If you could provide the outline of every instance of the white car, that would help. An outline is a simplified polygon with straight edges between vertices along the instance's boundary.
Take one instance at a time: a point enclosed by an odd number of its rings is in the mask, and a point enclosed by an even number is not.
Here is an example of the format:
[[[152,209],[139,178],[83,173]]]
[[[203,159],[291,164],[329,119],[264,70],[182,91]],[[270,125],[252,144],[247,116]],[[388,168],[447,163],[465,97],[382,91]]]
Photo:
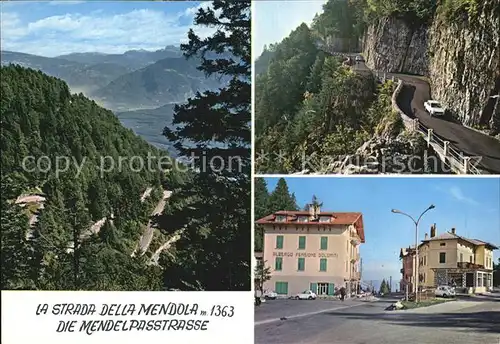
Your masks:
[[[440,102],[433,100],[429,100],[425,102],[424,101],[424,106],[427,112],[432,116],[440,116],[444,115],[445,111],[445,110],[441,104]]]
[[[364,58],[360,55],[358,55],[355,57],[355,61],[358,62],[364,62]]]
[[[455,297],[456,295],[455,289],[453,287],[447,286],[438,286],[435,291],[435,296],[446,298],[449,297]]]
[[[275,300],[277,297],[278,296],[276,292],[274,291],[268,291],[266,290],[263,295],[264,299],[273,300]]]
[[[313,300],[317,298],[317,297],[316,293],[315,293],[310,290],[307,290],[295,295],[293,298],[299,300],[299,299],[304,300]]]

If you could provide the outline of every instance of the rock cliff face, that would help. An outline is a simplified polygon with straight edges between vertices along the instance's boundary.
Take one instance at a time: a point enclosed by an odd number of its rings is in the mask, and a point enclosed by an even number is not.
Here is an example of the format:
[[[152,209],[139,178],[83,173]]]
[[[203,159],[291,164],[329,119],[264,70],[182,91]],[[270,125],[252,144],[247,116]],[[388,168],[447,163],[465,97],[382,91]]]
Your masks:
[[[364,52],[366,63],[371,69],[395,73],[400,72],[422,75],[428,75],[429,62],[428,51],[428,31],[427,26],[413,27],[402,19],[392,17],[388,17],[380,20],[376,23],[368,27],[367,31],[364,38]]]
[[[401,19],[391,17],[382,19],[370,26],[365,35],[363,49],[368,66],[376,70],[424,75],[429,77],[433,98],[441,100],[465,125],[488,125],[495,130],[500,130],[500,105],[495,106],[496,99],[489,97],[500,92],[500,0],[484,0],[479,7],[479,14],[470,20],[465,13],[460,20],[445,20],[439,9],[431,24],[415,27]]]

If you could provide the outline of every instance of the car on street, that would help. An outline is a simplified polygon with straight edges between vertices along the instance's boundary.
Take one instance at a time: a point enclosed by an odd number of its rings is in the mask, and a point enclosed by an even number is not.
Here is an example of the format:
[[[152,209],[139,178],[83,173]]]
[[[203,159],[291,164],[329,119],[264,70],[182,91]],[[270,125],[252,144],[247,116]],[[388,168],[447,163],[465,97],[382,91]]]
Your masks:
[[[310,290],[307,290],[293,296],[292,297],[293,299],[300,300],[313,300],[317,298],[317,294]]]
[[[276,292],[275,291],[266,290],[263,294],[264,299],[271,300],[275,300],[277,297],[278,296]]]
[[[438,286],[435,291],[435,296],[440,297],[446,298],[449,297],[455,297],[456,295],[455,289],[453,287],[444,285],[446,286]]]
[[[439,101],[433,100],[429,100],[423,103],[426,110],[430,115],[431,116],[440,116],[444,115],[445,111],[444,107],[442,105]]]
[[[359,62],[365,62],[364,58],[362,57],[364,56],[358,55],[355,57],[355,61],[358,63]]]

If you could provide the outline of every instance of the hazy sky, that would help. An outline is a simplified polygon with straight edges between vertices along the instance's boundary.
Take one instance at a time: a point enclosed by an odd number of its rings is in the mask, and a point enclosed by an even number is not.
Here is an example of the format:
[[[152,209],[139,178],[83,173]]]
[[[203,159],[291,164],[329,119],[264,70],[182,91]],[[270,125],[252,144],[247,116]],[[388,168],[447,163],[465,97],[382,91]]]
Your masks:
[[[110,2],[96,1],[49,1],[41,2],[1,1],[1,49],[41,55],[50,57],[73,52],[92,52],[121,53],[127,50],[138,49],[155,50],[163,48],[168,45],[178,45],[186,41],[189,28],[193,27],[193,18],[198,6],[208,6],[210,2],[175,2],[141,1]],[[214,29],[199,28],[195,30],[203,36],[210,34]]]
[[[253,59],[255,59],[262,53],[264,45],[279,42],[286,37],[303,22],[310,25],[316,13],[322,12],[322,6],[328,1],[324,0],[314,0],[304,1],[296,0],[288,1],[284,0],[276,1],[264,1],[254,1],[252,9],[252,49]]]
[[[431,224],[436,223],[438,235],[455,227],[458,235],[490,242],[500,247],[500,178],[387,178],[378,176],[374,178],[336,178],[292,177],[286,179],[290,191],[295,193],[298,204],[302,207],[310,201],[314,193],[323,203],[323,211],[343,211],[362,212],[364,220],[366,243],[361,245],[361,254],[363,261],[363,281],[369,281],[392,277],[393,282],[398,282],[401,277],[399,255],[400,248],[415,244],[415,227],[412,221],[405,216],[391,213],[391,209],[396,208],[417,218],[431,203],[437,207],[427,212],[421,220],[419,238],[423,240],[425,232],[430,233]],[[269,191],[275,188],[278,178],[265,178]],[[500,255],[497,249],[494,253],[495,263]]]

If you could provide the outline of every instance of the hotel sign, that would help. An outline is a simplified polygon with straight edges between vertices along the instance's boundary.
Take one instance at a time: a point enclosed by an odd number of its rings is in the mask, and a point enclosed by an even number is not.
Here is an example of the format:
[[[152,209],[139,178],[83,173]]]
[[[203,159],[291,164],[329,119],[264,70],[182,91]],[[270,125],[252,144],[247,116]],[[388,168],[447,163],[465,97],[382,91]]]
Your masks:
[[[299,257],[308,258],[338,258],[338,255],[335,253],[328,253],[318,252],[320,253],[312,252],[284,252],[278,251],[280,252],[273,252],[273,256],[278,257],[296,257],[301,258]]]

